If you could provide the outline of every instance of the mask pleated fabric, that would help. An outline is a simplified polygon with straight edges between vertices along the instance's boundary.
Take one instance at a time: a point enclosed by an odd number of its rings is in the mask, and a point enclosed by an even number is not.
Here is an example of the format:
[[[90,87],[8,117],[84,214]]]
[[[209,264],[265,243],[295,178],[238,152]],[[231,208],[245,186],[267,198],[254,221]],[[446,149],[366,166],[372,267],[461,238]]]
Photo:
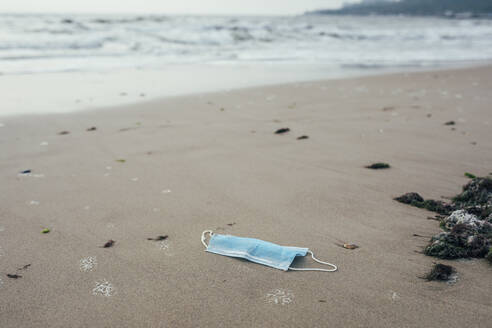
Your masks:
[[[313,252],[306,248],[286,246],[282,246],[269,242],[257,239],[240,237],[229,235],[223,235],[214,233],[210,230],[206,230],[202,234],[201,240],[207,252],[232,257],[243,258],[253,262],[285,271],[289,270],[300,271],[315,271],[332,272],[337,271],[337,266],[333,264],[315,258]],[[321,264],[331,266],[333,269],[313,268],[295,268],[291,267],[292,263],[297,256],[306,256],[308,252],[313,260]],[[206,243],[207,234],[211,236],[208,245]]]

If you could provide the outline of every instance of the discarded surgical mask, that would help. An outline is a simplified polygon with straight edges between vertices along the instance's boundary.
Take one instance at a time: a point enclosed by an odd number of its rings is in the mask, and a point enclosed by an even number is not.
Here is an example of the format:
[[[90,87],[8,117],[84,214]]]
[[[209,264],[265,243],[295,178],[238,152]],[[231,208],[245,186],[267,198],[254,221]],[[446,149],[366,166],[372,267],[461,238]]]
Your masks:
[[[214,233],[210,230],[206,230],[202,234],[201,240],[207,251],[213,253],[221,255],[246,259],[250,261],[268,266],[285,271],[289,270],[306,271],[316,271],[333,272],[337,270],[336,265],[318,260],[308,248],[304,248],[284,246],[277,245],[273,243],[251,238],[246,238],[229,235],[223,235]],[[327,265],[332,267],[332,269],[312,268],[293,268],[291,265],[296,256],[306,256],[307,253],[310,253],[313,260],[321,264]],[[209,244],[207,246],[206,239],[208,233],[210,236]]]

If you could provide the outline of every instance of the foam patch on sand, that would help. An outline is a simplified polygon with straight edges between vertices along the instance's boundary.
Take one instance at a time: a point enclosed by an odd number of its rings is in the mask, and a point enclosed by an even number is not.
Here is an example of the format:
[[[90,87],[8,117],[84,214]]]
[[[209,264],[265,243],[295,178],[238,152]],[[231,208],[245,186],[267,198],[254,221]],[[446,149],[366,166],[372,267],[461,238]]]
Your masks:
[[[97,265],[97,258],[95,257],[87,257],[80,260],[80,270],[85,272],[92,271]]]
[[[169,256],[173,256],[174,254],[170,245],[167,241],[160,241],[158,244],[158,248],[162,251],[163,251],[165,255]]]
[[[294,294],[290,290],[280,289],[276,289],[266,294],[266,302],[281,305],[286,305],[292,303],[294,298]]]
[[[113,296],[114,294],[114,289],[113,285],[109,282],[105,280],[102,280],[95,283],[96,285],[92,292],[93,295],[101,295],[107,297]]]

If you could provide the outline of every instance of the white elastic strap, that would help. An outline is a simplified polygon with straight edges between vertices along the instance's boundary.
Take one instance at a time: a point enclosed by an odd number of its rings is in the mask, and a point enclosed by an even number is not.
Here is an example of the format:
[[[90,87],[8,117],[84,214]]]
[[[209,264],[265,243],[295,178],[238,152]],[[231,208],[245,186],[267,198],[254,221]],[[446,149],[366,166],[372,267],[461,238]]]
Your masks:
[[[207,232],[211,236],[213,235],[213,231],[211,230],[206,230],[202,232],[201,239],[202,244],[206,247],[204,248],[208,248],[208,246],[205,241],[206,240],[206,236]]]
[[[337,266],[333,264],[326,262],[320,260],[314,257],[314,255],[312,251],[308,250],[308,253],[310,253],[313,260],[321,264],[328,265],[334,268],[332,269],[312,268],[297,268],[289,267],[289,270],[300,271],[315,271],[332,272],[337,271]]]

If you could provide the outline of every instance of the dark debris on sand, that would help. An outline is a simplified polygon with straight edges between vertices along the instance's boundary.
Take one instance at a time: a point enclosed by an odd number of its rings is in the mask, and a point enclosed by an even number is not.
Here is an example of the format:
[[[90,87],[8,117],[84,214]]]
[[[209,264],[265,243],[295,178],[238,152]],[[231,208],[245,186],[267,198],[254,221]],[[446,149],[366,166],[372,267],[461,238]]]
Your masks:
[[[431,270],[424,278],[429,281],[435,281],[433,280],[442,281],[448,281],[452,280],[454,275],[456,274],[456,270],[451,266],[439,263],[436,263]]]
[[[275,134],[283,134],[288,132],[291,130],[288,128],[282,128],[277,130],[276,129]]]
[[[364,166],[369,169],[386,169],[390,168],[390,165],[388,163],[378,162],[367,166]]]
[[[59,135],[67,135],[71,132],[67,131],[62,131],[57,134]]]
[[[296,139],[298,140],[302,140],[309,139],[309,136],[305,135],[301,135],[303,136],[300,136]]]
[[[160,235],[155,238],[150,238],[152,237],[147,238],[147,240],[159,241],[166,240],[168,237],[168,235]]]
[[[444,124],[444,125],[451,126],[451,125],[455,125],[456,124],[455,121],[449,121],[445,123]]]
[[[17,274],[7,274],[8,279],[9,278],[16,279],[22,278],[22,276]]]
[[[27,264],[17,269],[18,271],[23,270],[24,270],[28,269],[31,265],[32,264]]]
[[[115,242],[114,240],[110,240],[106,242],[102,247],[103,248],[109,248],[114,246]]]
[[[476,177],[464,186],[462,192],[456,196],[452,198],[450,203],[446,203],[442,201],[430,200],[424,200],[418,193],[408,193],[396,198],[399,202],[436,212],[442,215],[440,218],[440,225],[443,231],[431,238],[429,243],[424,250],[424,254],[444,259],[473,258],[486,258],[492,263],[492,177]]]
[[[96,131],[97,129],[97,127],[93,126],[91,127],[86,129],[86,131],[90,132],[91,131]]]

